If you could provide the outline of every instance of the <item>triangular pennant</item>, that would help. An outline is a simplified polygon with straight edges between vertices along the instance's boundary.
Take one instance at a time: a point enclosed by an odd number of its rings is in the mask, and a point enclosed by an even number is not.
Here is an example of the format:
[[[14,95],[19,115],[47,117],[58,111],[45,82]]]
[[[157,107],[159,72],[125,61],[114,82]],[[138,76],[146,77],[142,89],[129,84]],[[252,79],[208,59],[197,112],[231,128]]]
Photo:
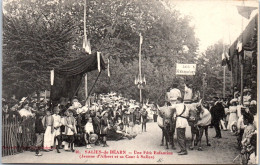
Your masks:
[[[110,60],[108,58],[108,69],[107,67],[108,71],[108,77],[110,77]]]
[[[241,40],[238,40],[237,44],[237,48],[238,52],[241,52],[242,50],[242,44]]]
[[[238,13],[245,18],[250,19],[251,14],[253,10],[257,9],[257,7],[242,6],[237,6]]]

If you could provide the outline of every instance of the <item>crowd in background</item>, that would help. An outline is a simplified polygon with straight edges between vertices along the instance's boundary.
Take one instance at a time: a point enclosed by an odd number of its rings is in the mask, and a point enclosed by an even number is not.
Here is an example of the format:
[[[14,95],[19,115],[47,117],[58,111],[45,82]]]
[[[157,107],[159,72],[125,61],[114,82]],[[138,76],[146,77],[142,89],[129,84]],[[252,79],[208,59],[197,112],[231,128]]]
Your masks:
[[[95,145],[101,145],[104,147],[108,147],[107,140],[119,140],[125,138],[130,140],[136,137],[138,133],[146,132],[146,122],[157,112],[154,105],[143,105],[133,100],[121,97],[121,96],[115,93],[94,95],[86,102],[84,101],[80,102],[76,97],[71,100],[65,98],[61,98],[59,104],[51,108],[49,102],[43,99],[38,102],[36,100],[29,98],[22,98],[20,102],[14,98],[9,99],[8,101],[3,99],[3,113],[2,117],[6,120],[11,121],[15,119],[19,122],[22,122],[27,119],[35,119],[35,136],[36,156],[42,156],[39,152],[41,150],[48,152],[56,149],[59,154],[62,147],[66,151],[74,151],[74,145],[81,146],[86,146],[87,150],[91,148]]]
[[[250,159],[255,159],[256,155],[256,149],[257,143],[256,145],[257,127],[257,101],[250,99],[250,92],[246,93],[243,104],[241,104],[241,100],[239,94],[239,92],[235,92],[234,96],[230,96],[229,98],[225,99],[221,99],[217,97],[213,97],[213,101],[209,102],[208,107],[211,113],[212,117],[212,126],[216,129],[216,134],[215,138],[222,138],[221,129],[224,131],[230,131],[233,135],[237,137],[237,146],[241,151],[242,161],[246,162]]]

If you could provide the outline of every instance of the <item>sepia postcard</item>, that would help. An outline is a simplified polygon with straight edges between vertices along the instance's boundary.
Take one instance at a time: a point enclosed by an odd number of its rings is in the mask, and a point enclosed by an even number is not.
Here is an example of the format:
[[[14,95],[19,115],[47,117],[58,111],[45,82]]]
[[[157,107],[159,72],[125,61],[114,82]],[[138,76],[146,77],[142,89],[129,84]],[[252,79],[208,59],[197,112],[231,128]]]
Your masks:
[[[2,7],[2,126],[2,163],[59,164],[258,164],[258,114],[258,77],[259,1],[253,0],[109,0],[2,0]]]

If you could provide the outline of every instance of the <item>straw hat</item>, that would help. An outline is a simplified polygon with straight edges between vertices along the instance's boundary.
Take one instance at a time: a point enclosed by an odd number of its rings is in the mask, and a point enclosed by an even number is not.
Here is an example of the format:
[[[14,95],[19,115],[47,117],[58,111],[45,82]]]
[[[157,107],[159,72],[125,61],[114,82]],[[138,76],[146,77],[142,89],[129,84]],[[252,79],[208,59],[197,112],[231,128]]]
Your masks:
[[[250,103],[250,105],[256,105],[258,103],[254,100],[253,99]]]
[[[94,144],[98,139],[98,135],[96,134],[90,134],[89,138],[89,142],[92,144]]]
[[[235,98],[230,101],[231,104],[235,102],[237,102],[239,101]]]
[[[109,112],[105,110],[105,112],[104,110],[101,114],[101,116],[104,116],[106,112],[107,113]]]

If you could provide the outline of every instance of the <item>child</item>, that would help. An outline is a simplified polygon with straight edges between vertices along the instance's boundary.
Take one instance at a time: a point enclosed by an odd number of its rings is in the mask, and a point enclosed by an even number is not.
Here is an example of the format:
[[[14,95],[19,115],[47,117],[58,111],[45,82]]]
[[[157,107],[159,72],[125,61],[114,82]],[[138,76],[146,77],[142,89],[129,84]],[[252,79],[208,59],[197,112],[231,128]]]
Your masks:
[[[53,125],[54,121],[53,116],[51,116],[51,113],[49,109],[46,111],[46,115],[45,115],[42,120],[44,128],[45,128],[44,139],[44,150],[47,152],[51,151],[51,146],[52,146],[54,142],[53,135],[54,129]]]
[[[60,110],[58,106],[54,107],[54,114],[52,115],[54,120],[54,132],[53,134],[54,138],[53,136],[54,142],[54,147],[55,145],[56,147],[57,153],[60,153],[59,149],[61,146],[61,132],[60,128],[62,124],[61,123],[61,116],[59,114]],[[58,145],[57,147],[56,144],[56,140],[58,141]]]
[[[84,138],[86,143],[86,147],[87,149],[91,149],[93,147],[91,147],[89,139],[90,135],[90,134],[94,133],[94,130],[92,122],[92,118],[90,116],[87,120],[87,122],[85,126],[85,127],[84,131],[85,129]]]
[[[76,134],[76,121],[74,117],[73,116],[73,110],[69,109],[67,111],[67,115],[64,120],[65,130],[65,134],[67,137],[67,141],[64,146],[65,151],[69,151],[69,149],[68,148],[70,144],[70,147],[71,151],[74,152],[75,150],[73,149],[74,145],[74,134]]]
[[[106,144],[107,136],[108,129],[110,126],[109,127],[108,117],[108,113],[109,112],[106,111],[102,112],[101,117],[102,115],[101,122],[101,135],[103,142],[103,147],[108,147],[107,142]]]
[[[42,120],[44,116],[44,106],[43,106],[39,107],[39,109],[40,111],[36,113],[35,127],[36,139],[36,152],[35,156],[41,156],[43,155],[39,153],[39,151],[42,146],[43,142],[43,138],[45,130],[44,126],[43,125]]]

